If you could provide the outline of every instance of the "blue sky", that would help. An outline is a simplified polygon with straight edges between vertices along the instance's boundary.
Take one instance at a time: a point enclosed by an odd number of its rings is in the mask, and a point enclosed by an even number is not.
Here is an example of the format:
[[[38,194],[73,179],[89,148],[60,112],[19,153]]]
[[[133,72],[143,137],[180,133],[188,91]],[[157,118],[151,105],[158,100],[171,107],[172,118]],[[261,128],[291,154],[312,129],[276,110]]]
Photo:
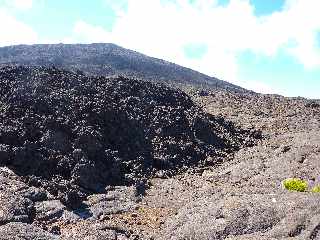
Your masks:
[[[318,11],[320,7],[320,0],[93,0],[89,1],[73,0],[0,0],[0,19],[2,32],[0,36],[0,46],[24,43],[74,43],[109,42],[182,65],[259,92],[268,93],[276,93],[288,96],[302,96],[312,98],[320,98],[320,15]]]

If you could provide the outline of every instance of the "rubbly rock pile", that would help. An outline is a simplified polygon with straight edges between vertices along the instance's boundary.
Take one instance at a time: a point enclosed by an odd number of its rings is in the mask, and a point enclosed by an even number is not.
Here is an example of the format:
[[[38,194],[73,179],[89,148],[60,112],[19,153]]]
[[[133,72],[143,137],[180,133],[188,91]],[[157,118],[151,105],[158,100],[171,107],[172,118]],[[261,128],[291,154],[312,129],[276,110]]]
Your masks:
[[[115,78],[89,77],[79,73],[69,72],[53,68],[37,67],[5,66],[0,71],[0,164],[14,170],[18,175],[23,176],[29,186],[42,187],[71,207],[77,207],[83,198],[91,193],[103,192],[106,186],[136,184],[160,171],[165,175],[171,175],[190,166],[213,165],[244,145],[253,145],[256,138],[262,137],[256,132],[237,129],[231,123],[204,113],[192,101],[183,91],[172,89],[166,86],[120,77]]]

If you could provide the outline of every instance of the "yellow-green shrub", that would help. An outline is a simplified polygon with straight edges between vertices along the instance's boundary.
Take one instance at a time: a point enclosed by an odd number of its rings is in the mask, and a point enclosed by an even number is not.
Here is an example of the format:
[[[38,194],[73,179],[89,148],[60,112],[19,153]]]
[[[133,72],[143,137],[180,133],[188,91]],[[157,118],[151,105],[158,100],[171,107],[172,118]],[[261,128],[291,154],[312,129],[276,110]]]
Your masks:
[[[316,185],[318,186],[313,187],[311,191],[311,192],[316,193],[320,193],[320,185]]]
[[[300,178],[289,178],[285,180],[284,180],[283,184],[286,189],[290,191],[304,192],[308,189],[308,185],[307,181],[299,179]]]

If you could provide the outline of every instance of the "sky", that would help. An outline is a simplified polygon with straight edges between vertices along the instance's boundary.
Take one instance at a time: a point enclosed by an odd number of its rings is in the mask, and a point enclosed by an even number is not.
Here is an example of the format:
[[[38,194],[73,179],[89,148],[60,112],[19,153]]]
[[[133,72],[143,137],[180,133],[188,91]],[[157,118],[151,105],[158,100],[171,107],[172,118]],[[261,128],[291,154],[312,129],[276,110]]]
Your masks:
[[[89,0],[0,0],[0,46],[20,44],[49,43],[85,43],[100,42],[113,43],[126,48],[132,49],[153,57],[161,58],[258,92],[279,94],[287,96],[299,96],[311,98],[320,98],[320,0],[314,0]]]

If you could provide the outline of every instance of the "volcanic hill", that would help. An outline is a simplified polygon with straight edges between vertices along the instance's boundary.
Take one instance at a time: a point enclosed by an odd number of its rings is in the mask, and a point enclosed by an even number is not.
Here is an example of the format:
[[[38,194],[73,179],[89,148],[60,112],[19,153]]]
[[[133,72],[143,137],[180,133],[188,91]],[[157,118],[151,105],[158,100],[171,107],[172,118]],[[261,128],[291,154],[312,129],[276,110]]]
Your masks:
[[[206,240],[283,240],[320,239],[320,193],[316,191],[320,184],[320,100],[258,94],[165,61],[148,57],[112,44],[72,45],[24,45],[0,48],[0,240],[52,240],[100,239],[105,240],[149,240],[153,239],[174,240],[197,239]],[[284,187],[284,181],[298,177],[307,187],[301,191],[290,191]]]
[[[150,57],[132,50],[126,49],[111,43],[97,43],[93,44],[49,44],[27,45],[19,45],[0,48],[0,64],[13,64],[39,66],[53,66],[70,70],[75,71],[79,70],[89,75],[106,76],[120,75],[128,77],[140,78],[148,81],[173,84],[187,84],[201,86],[206,86],[212,88],[220,88],[243,92],[248,91],[240,87],[218,79],[213,77],[208,76],[193,70],[159,59]]]

